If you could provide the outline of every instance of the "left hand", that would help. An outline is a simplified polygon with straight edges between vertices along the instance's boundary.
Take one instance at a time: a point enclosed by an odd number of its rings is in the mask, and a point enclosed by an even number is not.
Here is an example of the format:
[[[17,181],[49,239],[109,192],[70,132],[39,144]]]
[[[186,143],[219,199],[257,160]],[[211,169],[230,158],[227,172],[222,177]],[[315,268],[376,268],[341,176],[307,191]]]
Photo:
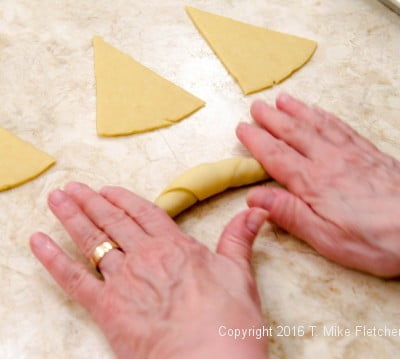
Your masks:
[[[257,328],[263,325],[260,302],[249,262],[252,243],[267,214],[263,209],[253,209],[247,210],[236,216],[224,230],[215,254],[200,243],[181,232],[175,222],[157,206],[122,188],[106,187],[99,194],[83,184],[71,183],[63,191],[57,190],[50,195],[48,205],[67,230],[80,250],[89,258],[98,245],[109,239],[119,243],[122,250],[113,249],[100,261],[99,268],[105,280],[98,279],[83,265],[71,259],[44,233],[35,233],[31,239],[31,246],[34,253],[62,288],[88,310],[106,336],[118,358],[202,358],[206,357],[253,358],[266,358],[266,339],[257,340],[253,337],[241,340],[219,335],[219,328]]]

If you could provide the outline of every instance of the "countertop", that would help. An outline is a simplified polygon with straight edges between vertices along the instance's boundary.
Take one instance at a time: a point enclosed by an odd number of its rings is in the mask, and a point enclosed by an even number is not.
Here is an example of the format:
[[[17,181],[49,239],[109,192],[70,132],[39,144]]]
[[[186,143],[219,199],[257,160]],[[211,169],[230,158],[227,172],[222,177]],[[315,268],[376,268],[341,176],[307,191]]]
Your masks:
[[[104,338],[86,312],[65,296],[29,251],[28,236],[37,229],[47,232],[76,259],[84,261],[45,204],[49,191],[71,180],[83,181],[97,189],[106,184],[122,185],[149,199],[154,199],[164,185],[182,171],[197,164],[247,153],[235,137],[234,129],[239,121],[250,121],[249,104],[258,97],[272,103],[278,91],[286,91],[310,103],[315,103],[335,113],[385,151],[400,160],[400,18],[376,0],[254,0],[250,1],[230,0],[170,0],[162,1],[113,0],[59,1],[1,0],[0,12],[0,125],[55,157],[58,163],[36,180],[0,194],[0,358],[89,358],[113,358],[112,354]],[[265,317],[269,325],[353,327],[359,325],[400,328],[400,284],[396,281],[385,281],[338,266],[322,258],[310,247],[267,223],[255,243],[253,265],[262,298]],[[92,38],[96,33],[116,47],[206,101],[206,107],[174,126],[143,134],[116,138],[99,138],[95,131],[95,87]],[[275,87],[250,96],[245,96],[192,24],[184,10],[185,4],[276,30],[318,40],[318,49],[309,63],[287,80]],[[309,332],[303,337],[272,337],[270,348],[272,358],[304,359],[317,358],[396,358],[400,351],[400,337],[312,336]],[[245,207],[247,187],[222,194],[188,211],[177,219],[182,229],[213,249],[223,227],[234,214]]]

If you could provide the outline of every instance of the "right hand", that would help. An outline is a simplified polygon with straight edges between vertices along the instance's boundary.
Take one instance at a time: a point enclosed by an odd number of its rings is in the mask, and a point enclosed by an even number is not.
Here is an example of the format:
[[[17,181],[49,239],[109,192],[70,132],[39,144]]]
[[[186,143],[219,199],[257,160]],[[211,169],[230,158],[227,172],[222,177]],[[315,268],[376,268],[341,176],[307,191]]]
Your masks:
[[[318,108],[312,108],[283,93],[277,98],[276,109],[260,101],[254,103],[251,110],[252,116],[260,127],[242,124],[237,127],[237,134],[240,140],[262,164],[268,173],[279,182],[287,187],[288,190],[268,187],[259,187],[252,190],[248,197],[248,204],[252,207],[260,207],[268,210],[270,220],[308,243],[324,256],[342,265],[384,277],[400,276],[400,162],[378,150],[375,146],[333,115]]]

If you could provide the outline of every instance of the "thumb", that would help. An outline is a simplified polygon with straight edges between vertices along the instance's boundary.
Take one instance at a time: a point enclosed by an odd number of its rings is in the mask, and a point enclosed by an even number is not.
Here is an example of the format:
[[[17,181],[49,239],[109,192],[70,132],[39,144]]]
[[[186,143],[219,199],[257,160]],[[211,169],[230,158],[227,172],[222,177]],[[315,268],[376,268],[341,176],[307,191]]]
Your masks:
[[[324,247],[328,244],[326,239],[328,238],[327,234],[333,234],[337,232],[333,225],[327,222],[316,214],[303,200],[287,191],[283,189],[263,186],[252,189],[248,194],[247,201],[249,207],[258,207],[266,209],[269,213],[269,220],[284,229],[307,242],[319,251],[324,252]]]
[[[217,253],[221,254],[233,260],[240,262],[244,260],[249,262],[251,257],[251,251],[253,242],[259,230],[268,217],[268,212],[260,208],[253,208],[244,211],[235,216],[224,229],[217,247]]]

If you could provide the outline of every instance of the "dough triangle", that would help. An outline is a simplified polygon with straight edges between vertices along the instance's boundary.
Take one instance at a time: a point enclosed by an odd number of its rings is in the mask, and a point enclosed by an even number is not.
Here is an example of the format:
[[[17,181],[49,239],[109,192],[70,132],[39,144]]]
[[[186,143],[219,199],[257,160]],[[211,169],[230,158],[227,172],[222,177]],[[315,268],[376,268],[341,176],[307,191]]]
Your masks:
[[[272,86],[288,77],[308,61],[316,49],[316,42],[306,39],[266,29],[241,22],[225,17],[206,12],[190,7],[186,7],[186,11],[197,28],[227,69],[236,80],[244,93],[249,94]]]
[[[204,106],[204,102],[139,63],[127,55],[114,48],[96,35],[93,39],[95,54],[95,67],[97,94],[97,131],[99,135],[106,136],[124,135],[152,130],[169,125],[186,117]]]
[[[37,149],[30,144],[20,139],[4,129],[0,128],[0,191],[2,191],[16,186],[26,182],[36,177],[46,170],[55,163],[54,158]]]

